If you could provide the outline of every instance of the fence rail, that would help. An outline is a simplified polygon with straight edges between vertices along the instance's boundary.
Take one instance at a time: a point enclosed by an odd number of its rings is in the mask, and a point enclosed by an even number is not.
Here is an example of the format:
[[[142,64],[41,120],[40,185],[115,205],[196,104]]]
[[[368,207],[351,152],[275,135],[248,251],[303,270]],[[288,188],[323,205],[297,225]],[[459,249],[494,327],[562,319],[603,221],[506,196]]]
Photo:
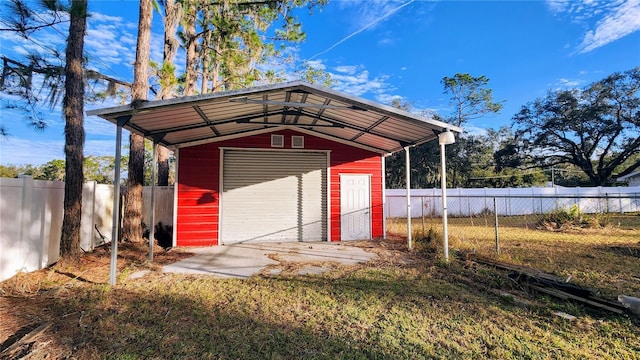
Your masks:
[[[448,231],[457,246],[487,253],[494,252],[500,253],[500,242],[520,243],[547,236],[558,236],[558,231],[564,231],[582,233],[588,229],[594,234],[611,232],[614,227],[640,236],[640,187],[610,190],[606,188],[585,191],[589,193],[565,193],[552,194],[538,193],[531,189],[526,189],[530,194],[522,194],[522,189],[517,190],[521,193],[508,194],[506,189],[454,189],[447,194]],[[442,199],[440,189],[412,191],[410,204],[413,238],[430,238],[442,233]],[[385,205],[385,214],[387,218],[387,236],[406,236],[407,203],[405,190],[387,190]]]
[[[640,187],[630,188],[589,188],[588,190],[576,188],[557,190],[552,188],[512,189],[450,189],[447,194],[448,201],[447,210],[449,217],[467,217],[495,211],[492,206],[495,198],[499,216],[511,216],[547,213],[553,211],[569,209],[575,207],[582,213],[588,214],[605,213],[631,213],[640,211]],[[411,217],[434,217],[441,216],[442,212],[441,193],[440,189],[422,189],[411,191]],[[386,190],[385,212],[386,218],[407,217],[406,190]]]

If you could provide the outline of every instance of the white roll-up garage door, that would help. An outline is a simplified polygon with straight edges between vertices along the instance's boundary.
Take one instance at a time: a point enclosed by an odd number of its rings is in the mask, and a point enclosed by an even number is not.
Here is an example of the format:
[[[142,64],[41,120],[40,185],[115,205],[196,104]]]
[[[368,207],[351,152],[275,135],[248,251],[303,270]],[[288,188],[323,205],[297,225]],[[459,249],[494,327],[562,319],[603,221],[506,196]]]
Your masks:
[[[327,240],[327,152],[305,152],[238,150],[223,150],[223,161],[220,240],[224,244],[244,242],[289,241],[318,241]]]

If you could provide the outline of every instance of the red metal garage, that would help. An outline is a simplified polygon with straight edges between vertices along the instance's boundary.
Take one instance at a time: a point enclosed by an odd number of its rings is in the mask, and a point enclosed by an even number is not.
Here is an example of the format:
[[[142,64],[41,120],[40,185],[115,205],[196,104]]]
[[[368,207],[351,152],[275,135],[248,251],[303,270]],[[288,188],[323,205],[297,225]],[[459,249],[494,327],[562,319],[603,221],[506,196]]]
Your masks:
[[[383,238],[382,183],[383,157],[378,153],[292,130],[276,130],[270,132],[229,140],[204,144],[180,149],[178,171],[177,244],[192,246],[223,244],[251,241],[306,241]],[[341,226],[344,221],[348,226]]]
[[[201,246],[256,241],[332,241],[378,238],[385,236],[383,207],[384,191],[384,156],[434,139],[444,131],[460,132],[461,128],[324,88],[300,82],[292,82],[243,90],[148,102],[141,104],[89,111],[88,115],[98,115],[116,124],[119,131],[124,127],[176,152],[177,164],[174,221],[174,243],[179,246]]]

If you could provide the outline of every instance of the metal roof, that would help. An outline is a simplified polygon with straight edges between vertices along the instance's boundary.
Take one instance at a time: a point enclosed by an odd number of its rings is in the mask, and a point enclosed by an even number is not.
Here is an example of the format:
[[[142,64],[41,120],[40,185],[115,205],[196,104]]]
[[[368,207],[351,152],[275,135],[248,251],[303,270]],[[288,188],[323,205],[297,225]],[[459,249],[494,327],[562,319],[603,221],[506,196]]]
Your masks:
[[[462,132],[462,128],[322,87],[296,81],[240,90],[207,94],[156,101],[147,101],[136,104],[87,111],[87,115],[97,115],[115,124],[120,123],[126,129],[173,149],[282,129],[293,129],[301,132],[350,144],[384,154],[396,152],[407,146],[417,145],[435,139],[438,133],[445,131]]]

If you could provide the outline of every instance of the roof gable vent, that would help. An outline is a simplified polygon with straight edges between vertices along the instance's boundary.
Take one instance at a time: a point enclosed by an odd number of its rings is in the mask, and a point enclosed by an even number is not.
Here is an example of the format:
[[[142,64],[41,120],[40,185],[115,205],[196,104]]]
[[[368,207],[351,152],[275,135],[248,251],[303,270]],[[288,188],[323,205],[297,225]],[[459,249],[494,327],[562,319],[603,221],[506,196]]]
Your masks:
[[[284,135],[271,134],[271,147],[283,148],[284,146]]]
[[[292,142],[291,147],[294,148],[304,148],[304,136],[292,136],[291,140]]]

